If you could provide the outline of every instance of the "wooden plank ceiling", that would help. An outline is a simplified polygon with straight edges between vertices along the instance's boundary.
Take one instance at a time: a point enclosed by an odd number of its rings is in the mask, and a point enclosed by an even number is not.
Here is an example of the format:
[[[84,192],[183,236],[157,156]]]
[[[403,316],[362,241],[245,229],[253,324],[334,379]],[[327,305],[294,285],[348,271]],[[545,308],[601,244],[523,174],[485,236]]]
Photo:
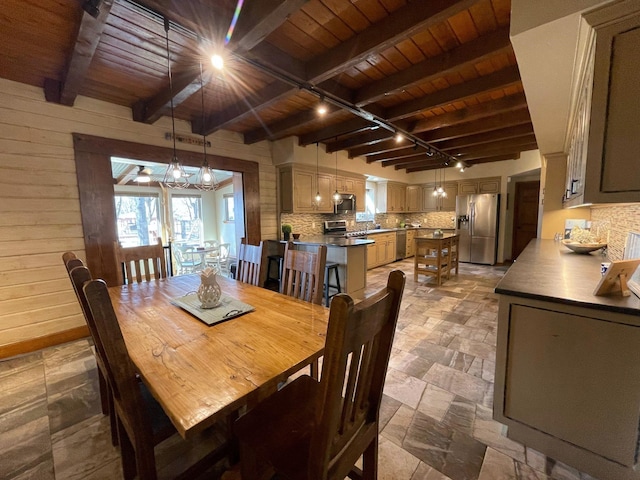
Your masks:
[[[323,142],[328,151],[347,150],[350,157],[365,156],[367,161],[410,172],[453,166],[452,160],[464,160],[468,165],[519,158],[520,152],[537,148],[514,53],[509,40],[510,0],[245,0],[229,44],[224,41],[237,4],[232,0],[5,0],[0,18],[0,76],[44,88],[47,100],[72,106],[78,94],[131,107],[135,121],[152,123],[169,113],[172,99],[176,118],[191,121],[193,132],[202,135],[225,129],[243,133],[246,144],[296,135],[301,145]],[[174,97],[169,92],[164,17],[168,19]],[[225,56],[224,70],[214,70],[208,59],[214,51]],[[329,112],[320,117],[315,109],[323,98]],[[394,139],[397,131],[405,134],[401,142]],[[203,60],[203,92],[199,71]]]

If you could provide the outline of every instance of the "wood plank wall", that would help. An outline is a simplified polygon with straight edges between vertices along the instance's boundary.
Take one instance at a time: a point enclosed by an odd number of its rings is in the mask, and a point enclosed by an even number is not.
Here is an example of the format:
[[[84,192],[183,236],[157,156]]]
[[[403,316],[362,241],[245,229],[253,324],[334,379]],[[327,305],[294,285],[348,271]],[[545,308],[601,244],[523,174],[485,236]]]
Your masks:
[[[170,128],[170,119],[162,118],[154,126],[132,122],[130,109],[82,97],[78,98],[74,107],[67,107],[45,102],[42,89],[0,79],[0,358],[43,347],[52,342],[67,341],[75,336],[84,334],[84,321],[61,260],[61,254],[67,250],[74,250],[83,258],[85,253],[74,157],[72,132],[166,147],[171,145],[163,136]],[[212,153],[257,162],[260,170],[261,234],[263,239],[277,238],[276,197],[276,176],[268,144],[243,145],[241,135],[222,131],[210,136]],[[190,135],[190,125],[186,122],[176,121],[177,132]],[[196,146],[178,144],[181,150],[200,151]]]

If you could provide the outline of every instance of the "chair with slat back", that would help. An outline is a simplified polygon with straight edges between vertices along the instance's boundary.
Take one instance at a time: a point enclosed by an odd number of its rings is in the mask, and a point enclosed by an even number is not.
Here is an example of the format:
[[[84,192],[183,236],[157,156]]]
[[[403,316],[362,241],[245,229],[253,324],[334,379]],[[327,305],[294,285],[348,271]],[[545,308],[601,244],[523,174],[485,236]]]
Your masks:
[[[125,480],[133,479],[137,473],[139,480],[155,480],[157,476],[154,451],[154,447],[175,433],[175,429],[161,407],[148,390],[138,379],[127,349],[105,282],[99,279],[86,282],[82,289],[96,333],[96,344],[100,344],[105,358],[109,382],[112,386],[121,451],[123,474]],[[207,454],[188,470],[192,472],[198,471],[219,460],[227,453],[228,445],[224,444]],[[183,478],[192,478],[196,475],[185,472]]]
[[[78,289],[81,289],[84,282],[91,279],[89,271],[84,265],[83,261],[77,257],[75,253],[68,251],[62,255],[63,262],[65,266],[88,327],[91,333],[91,325],[87,318],[87,306],[83,299],[84,297],[79,294]],[[115,420],[113,413],[113,402],[112,393],[108,383],[106,370],[103,358],[96,346],[96,359],[100,398],[102,413],[110,416],[112,445],[117,445],[117,436]],[[77,282],[71,272],[77,267],[81,267],[84,269]]]
[[[132,247],[121,247],[117,241],[114,246],[115,250],[116,263],[123,265],[126,283],[148,281],[167,277],[167,270],[165,256],[161,238],[160,237],[155,245],[151,245]]]
[[[322,304],[323,300],[324,277],[325,271],[327,248],[325,245],[319,245],[316,252],[296,250],[292,243],[287,243],[284,254],[282,278],[280,289],[280,293],[307,301],[316,304]]]
[[[261,478],[265,470],[274,470],[278,477],[290,479],[343,479],[347,477],[373,479],[377,477],[378,421],[384,383],[405,282],[405,273],[397,270],[390,273],[386,287],[356,305],[347,294],[337,294],[331,304],[321,381],[317,382],[308,376],[299,377],[255,407],[235,423],[235,430],[240,442],[242,480]],[[363,454],[363,470],[356,469],[355,464]]]
[[[245,243],[244,237],[241,241],[238,252],[238,263],[236,279],[242,282],[262,287],[266,279],[265,267],[266,261],[266,254],[262,240],[258,246]]]

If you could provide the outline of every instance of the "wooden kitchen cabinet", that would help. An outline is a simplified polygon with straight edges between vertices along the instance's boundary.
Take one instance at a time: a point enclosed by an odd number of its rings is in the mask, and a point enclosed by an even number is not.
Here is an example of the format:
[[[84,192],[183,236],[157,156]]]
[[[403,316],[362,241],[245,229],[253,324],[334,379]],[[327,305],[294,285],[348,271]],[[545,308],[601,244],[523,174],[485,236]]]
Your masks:
[[[457,185],[457,194],[462,195],[471,194],[500,193],[501,185],[501,177],[487,177],[483,178],[459,181]],[[455,201],[453,210],[455,210]]]
[[[317,181],[316,186],[317,190],[313,192],[319,192],[321,197],[320,203],[316,212],[323,213],[329,213],[333,212],[332,196],[335,190],[334,177],[333,175],[319,172],[316,177]]]
[[[407,211],[406,204],[406,185],[404,184],[392,182],[379,182],[376,203],[376,209],[378,213],[402,213]]]
[[[417,212],[422,211],[422,201],[423,189],[422,185],[408,185],[406,188],[406,206],[408,212]]]
[[[455,211],[456,197],[458,193],[458,184],[454,182],[448,182],[443,185],[443,188],[446,193],[446,197],[436,196],[433,195],[434,188],[434,184],[427,184],[422,186],[422,211],[428,212],[433,211]]]
[[[638,63],[638,52],[640,44],[640,7],[636,6],[632,14],[619,9],[617,3],[585,15],[585,20],[594,27],[595,48],[587,49],[589,57],[580,80],[580,96],[574,108],[574,122],[569,128],[571,142],[568,154],[565,200],[566,207],[587,203],[619,203],[640,201],[640,175],[633,174],[640,156],[640,97],[637,90],[640,83],[640,69],[629,67]]]
[[[333,212],[333,206],[331,200],[331,196],[334,191],[334,176],[329,174],[321,173],[316,174],[315,170],[289,166],[279,168],[278,183],[280,199],[280,207],[282,212],[291,213],[329,213]],[[321,193],[321,201],[319,205],[316,205],[315,198],[317,192]]]
[[[367,256],[367,268],[370,269],[375,267],[393,262],[396,260],[396,232],[384,232],[386,233],[370,234],[368,238],[376,242],[372,245],[368,245]]]
[[[415,242],[416,230],[408,229],[406,233],[406,243],[405,258],[411,257],[415,255]]]

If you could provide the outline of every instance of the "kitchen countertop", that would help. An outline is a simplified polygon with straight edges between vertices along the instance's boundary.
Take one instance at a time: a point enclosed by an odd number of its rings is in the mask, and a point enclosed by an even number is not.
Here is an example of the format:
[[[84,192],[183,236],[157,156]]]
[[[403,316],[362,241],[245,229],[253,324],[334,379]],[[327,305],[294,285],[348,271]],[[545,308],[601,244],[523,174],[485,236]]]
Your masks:
[[[327,235],[315,235],[313,236],[301,236],[301,238],[296,240],[292,240],[293,244],[308,245],[325,245],[328,247],[345,247],[364,246],[375,243],[375,241],[362,238],[353,238],[338,237]]]
[[[590,254],[576,254],[558,242],[551,240],[533,239],[525,249],[495,288],[496,293],[566,304],[635,315],[640,315],[640,299],[632,293],[629,297],[622,297],[619,293],[606,296],[595,296],[593,293],[601,278],[600,263],[607,260],[598,252]]]

